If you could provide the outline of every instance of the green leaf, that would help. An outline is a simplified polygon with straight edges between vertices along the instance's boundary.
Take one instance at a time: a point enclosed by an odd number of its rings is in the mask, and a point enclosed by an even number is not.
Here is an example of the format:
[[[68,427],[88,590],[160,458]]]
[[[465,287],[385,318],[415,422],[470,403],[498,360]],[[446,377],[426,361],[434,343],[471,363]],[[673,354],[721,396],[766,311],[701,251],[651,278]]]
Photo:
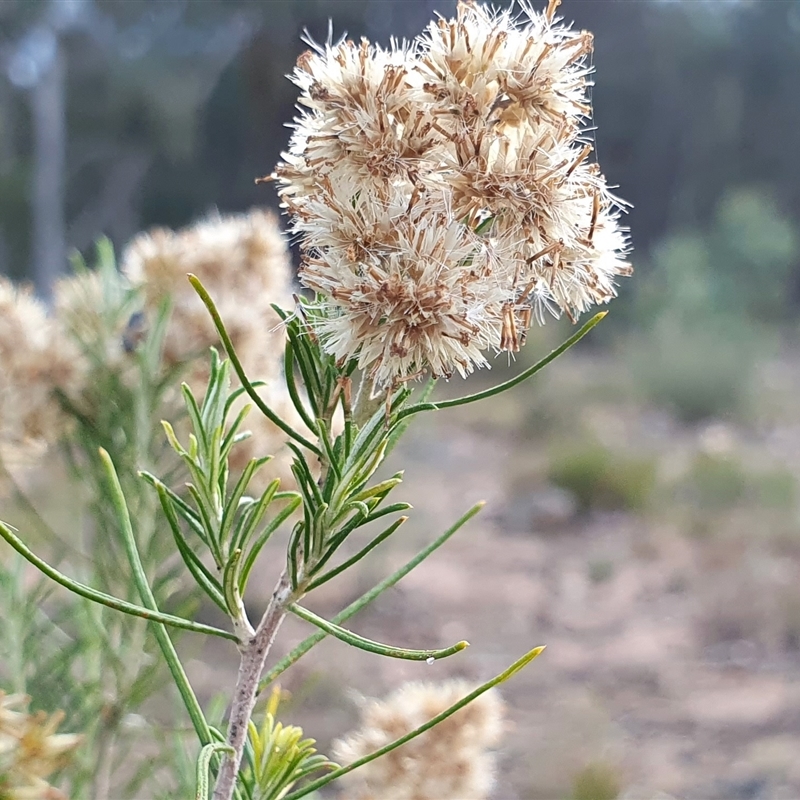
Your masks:
[[[241,549],[236,549],[231,554],[224,568],[223,575],[223,590],[228,611],[232,618],[237,621],[243,618],[246,622],[246,616],[239,591],[239,566],[242,555]]]
[[[188,384],[184,382],[180,386],[192,428],[192,430],[198,438],[202,453],[207,453],[209,446],[206,429],[203,423],[201,410]]]
[[[480,392],[455,399],[439,401],[435,403],[425,402],[413,405],[399,411],[396,418],[397,423],[405,418],[424,411],[433,410],[441,410],[468,404],[497,395],[510,389],[530,378],[569,349],[579,341],[607,315],[607,310],[597,314],[586,323],[571,337],[547,356],[515,377],[503,383]]]
[[[239,478],[232,493],[226,499],[220,525],[220,542],[224,546],[234,526],[234,521],[240,507],[240,503],[253,477],[261,466],[268,462],[270,458],[253,458],[248,463]],[[271,482],[262,498],[267,508],[280,484],[280,480],[276,479]],[[238,542],[232,541],[230,546],[235,547],[242,546]]]
[[[313,431],[315,427],[314,419],[309,414],[298,392],[294,374],[294,362],[295,360],[294,349],[291,338],[285,343],[284,366],[284,371],[286,384],[289,395],[295,408],[303,421],[308,428]]]
[[[349,619],[387,590],[392,587],[439,548],[484,507],[485,502],[480,502],[467,511],[462,517],[436,539],[424,548],[404,565],[333,617],[332,622],[338,624]],[[267,673],[260,681],[258,691],[262,691],[287,669],[327,636],[326,632],[318,631],[305,639]],[[297,533],[293,531],[293,538],[297,538]]]
[[[287,327],[287,334],[288,342],[292,345],[297,363],[300,369],[315,419],[321,417],[325,409],[326,399],[319,373],[321,351],[312,346],[309,336],[299,329],[300,325],[297,320],[293,320]]]
[[[426,732],[454,714],[478,697],[496,686],[508,680],[516,674],[542,653],[545,648],[541,646],[530,651],[499,675],[483,684],[467,695],[427,722],[405,735],[377,750],[308,784],[302,788],[285,796],[282,800],[298,800],[346,774],[394,750]]]
[[[298,496],[294,496],[287,505],[265,528],[256,540],[246,555],[240,574],[239,583],[239,589],[242,594],[245,593],[248,577],[262,549],[274,532],[282,525],[285,520],[291,516],[301,503],[301,498]],[[243,535],[242,539],[245,541],[248,537]]]
[[[397,520],[353,556],[338,566],[330,570],[310,583],[305,591],[309,592],[327,582],[358,562],[363,558],[372,550],[384,541],[396,531],[408,518],[404,516]],[[324,561],[321,560],[318,567],[324,566]]]
[[[295,603],[291,603],[287,609],[296,615],[327,633],[350,645],[372,653],[388,657],[406,660],[423,661],[437,660],[451,656],[463,650],[470,645],[467,641],[461,641],[450,647],[436,650],[414,650],[385,645],[350,632],[320,617]]]
[[[201,520],[205,533],[205,539],[214,558],[217,567],[221,569],[223,565],[224,561],[218,538],[218,533],[217,526],[214,525],[212,515],[214,510],[209,508],[209,501],[195,484],[189,483],[185,486],[194,501]],[[202,480],[202,475],[197,475],[196,478]]]
[[[407,417],[393,427],[388,439],[387,455],[392,452],[412,421],[412,417]],[[431,377],[422,389],[419,396],[419,402],[422,403],[426,402],[433,392],[436,386],[437,382],[436,378]]]
[[[188,454],[179,441],[171,424],[163,419],[161,423],[167,437],[169,443],[175,452],[184,458]]]
[[[234,420],[230,425],[222,442],[221,449],[222,458],[227,458],[233,446],[240,441],[244,441],[248,436],[247,432],[238,433],[240,427],[252,409],[252,404],[249,403],[242,407]]]
[[[365,501],[377,496],[382,499],[394,488],[402,482],[403,476],[402,470],[390,478],[383,481],[367,489],[365,489],[351,497],[351,501]]]
[[[203,747],[200,752],[197,760],[196,775],[196,791],[195,800],[208,800],[210,777],[210,764],[213,757],[218,754],[234,754],[234,749],[230,746],[220,742],[210,742]]]
[[[341,470],[338,459],[331,441],[329,431],[324,420],[320,418],[317,422],[316,428],[319,440],[323,447],[327,460],[327,465],[329,466],[335,480],[326,480],[326,490],[329,483],[332,487],[341,477]],[[325,492],[327,500],[330,496],[330,491]]]
[[[269,506],[274,499],[271,491],[273,483],[270,483],[262,494],[256,499],[248,496],[241,500],[231,540],[231,547],[244,547],[253,535],[256,528],[260,525]]]
[[[161,486],[169,498],[176,512],[189,526],[193,532],[197,534],[201,541],[207,546],[211,546],[199,515],[179,496],[152,474],[146,471],[140,471],[139,475],[155,488]]]
[[[216,636],[238,642],[237,637],[232,633],[203,624],[133,604],[85,585],[66,576],[35,555],[13,532],[11,528],[0,521],[0,536],[22,556],[43,573],[60,585],[76,594],[99,604],[127,614],[158,623],[195,632]]]
[[[133,579],[142,601],[152,612],[158,612],[157,604],[139,556],[127,506],[117,474],[108,452],[101,448],[100,455],[106,474],[111,492],[111,499],[121,531],[132,572]],[[171,640],[164,625],[155,625],[153,629],[160,648],[201,743],[205,745],[212,741],[212,734]]]
[[[178,521],[175,511],[165,487],[162,483],[158,482],[156,487],[163,511],[166,517],[179,551],[187,567],[198,584],[209,597],[220,607],[222,611],[228,613],[221,585],[205,566],[185,540]]]
[[[240,381],[255,404],[262,413],[289,436],[303,446],[318,456],[322,455],[320,450],[311,442],[297,432],[273,412],[264,402],[248,379],[217,309],[210,296],[198,278],[194,274],[189,274],[188,279],[206,306],[211,315],[229,358]]]

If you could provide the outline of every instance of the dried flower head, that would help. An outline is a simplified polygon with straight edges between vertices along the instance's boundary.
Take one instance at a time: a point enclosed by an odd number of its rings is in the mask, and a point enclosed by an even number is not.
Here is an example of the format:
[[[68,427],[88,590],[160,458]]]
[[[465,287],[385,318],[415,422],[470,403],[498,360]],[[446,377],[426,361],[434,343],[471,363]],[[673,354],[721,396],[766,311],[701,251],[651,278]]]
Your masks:
[[[343,777],[347,798],[354,800],[482,800],[489,796],[494,780],[494,756],[490,749],[496,747],[502,734],[504,705],[497,690],[491,690],[417,738]],[[428,721],[476,688],[465,681],[452,680],[441,684],[407,683],[383,701],[369,700],[362,709],[360,729],[333,744],[334,757],[345,765],[389,743]]]
[[[42,711],[32,715],[26,710],[30,699],[23,695],[6,695],[0,690],[0,797],[4,800],[66,800],[65,796],[49,784],[46,779],[54,772],[66,764],[72,751],[79,745],[81,737],[73,734],[57,734],[56,731],[63,718],[61,711],[49,716]]]
[[[109,368],[118,368],[124,365],[129,354],[126,348],[126,332],[133,312],[129,299],[126,295],[124,279],[116,275],[113,283],[98,271],[86,271],[58,280],[54,286],[54,315],[63,330],[87,353],[91,353],[94,360]]]
[[[287,246],[274,215],[268,211],[254,210],[246,214],[226,217],[214,216],[179,231],[159,229],[137,236],[128,246],[122,257],[122,269],[134,285],[143,287],[147,309],[153,315],[166,299],[172,303],[172,315],[165,343],[164,356],[168,365],[182,364],[201,356],[205,359],[209,347],[218,343],[218,337],[207,310],[187,280],[187,273],[196,274],[215,301],[237,350],[266,351],[282,355],[280,320],[269,304],[276,303],[284,307],[291,303],[291,271]],[[247,366],[248,360],[242,352],[242,359]]]
[[[55,390],[73,391],[83,380],[82,365],[77,353],[67,338],[28,289],[17,287],[8,280],[0,277],[0,371],[2,378],[0,385],[0,443],[54,442],[64,433],[69,421],[54,395]]]
[[[533,320],[543,321],[545,309],[572,317],[615,296],[615,277],[631,273],[625,260],[627,237],[617,220],[623,204],[610,194],[588,141],[591,34],[571,30],[553,18],[557,2],[553,0],[542,14],[521,3],[521,12],[495,11],[471,2],[459,2],[456,19],[435,21],[411,44],[382,49],[365,41],[318,45],[300,57],[293,78],[301,90],[302,115],[297,118],[289,149],[274,175],[304,252],[301,280],[321,296],[316,324],[325,348],[339,358],[357,357],[380,389],[428,370],[437,377],[486,365],[485,351],[518,351]]]
[[[285,332],[271,303],[287,308],[292,305],[292,274],[288,247],[274,213],[256,209],[244,215],[209,218],[181,231],[158,229],[134,238],[123,255],[121,268],[134,284],[143,288],[146,307],[152,315],[167,298],[173,305],[163,355],[168,365],[190,365],[185,378],[196,397],[202,394],[209,378],[208,348],[219,343],[212,319],[186,278],[188,272],[197,275],[215,302],[250,380],[266,382],[259,391],[271,409],[294,422],[294,408],[290,403],[282,377]],[[275,477],[280,477],[284,486],[293,484],[285,434],[254,408],[242,428],[251,431],[251,437],[233,447],[230,464],[235,473],[241,471],[252,457],[270,454],[275,458],[258,472],[251,488],[262,489]],[[244,395],[231,409],[234,417],[249,400]]]

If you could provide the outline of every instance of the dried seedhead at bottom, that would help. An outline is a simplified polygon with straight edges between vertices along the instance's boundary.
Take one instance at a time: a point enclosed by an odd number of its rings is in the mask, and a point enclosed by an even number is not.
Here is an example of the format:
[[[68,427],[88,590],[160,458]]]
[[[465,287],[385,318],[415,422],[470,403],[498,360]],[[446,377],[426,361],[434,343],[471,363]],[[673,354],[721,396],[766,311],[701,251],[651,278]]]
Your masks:
[[[30,698],[23,695],[6,695],[0,690],[0,797],[12,800],[66,800],[66,796],[46,782],[48,777],[67,763],[73,750],[80,744],[81,737],[73,734],[59,734],[55,732],[63,719],[63,713],[59,712],[49,716],[43,712],[32,714],[27,711]]]
[[[498,745],[502,733],[504,704],[496,690],[491,690],[416,739],[343,777],[344,796],[351,800],[486,800],[494,783],[495,759],[491,749]],[[468,682],[455,680],[440,684],[426,683],[406,684],[382,701],[367,701],[362,710],[360,728],[334,744],[334,758],[345,765],[393,741],[428,721],[462,698],[476,687]]]

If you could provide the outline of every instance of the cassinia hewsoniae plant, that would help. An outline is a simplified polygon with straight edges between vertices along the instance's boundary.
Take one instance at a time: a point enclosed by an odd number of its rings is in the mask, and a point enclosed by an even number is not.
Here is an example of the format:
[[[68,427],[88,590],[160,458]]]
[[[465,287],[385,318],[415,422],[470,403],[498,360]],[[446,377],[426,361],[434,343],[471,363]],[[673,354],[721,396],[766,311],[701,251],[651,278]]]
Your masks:
[[[390,498],[403,474],[379,475],[384,460],[415,416],[490,398],[523,382],[582,338],[604,315],[599,313],[550,355],[506,382],[471,395],[440,401],[430,399],[437,379],[488,365],[487,353],[519,351],[533,323],[560,311],[572,319],[615,295],[615,278],[628,274],[626,234],[617,222],[622,204],[610,194],[588,137],[591,34],[574,31],[555,18],[556,0],[541,14],[522,2],[517,14],[462,1],[455,19],[437,19],[413,42],[384,49],[365,41],[316,44],[299,58],[293,79],[300,89],[300,115],[287,152],[272,176],[302,251],[301,281],[313,296],[298,299],[294,309],[273,305],[281,325],[263,322],[264,348],[272,347],[276,329],[285,335],[282,376],[292,410],[280,415],[261,394],[235,341],[239,309],[220,310],[207,278],[189,277],[222,341],[228,360],[213,353],[203,400],[185,383],[182,390],[189,426],[164,425],[167,439],[187,481],[184,490],[162,473],[142,471],[163,512],[163,528],[195,583],[230,621],[224,630],[160,609],[139,551],[136,513],[132,515],[112,457],[104,447],[99,460],[138,599],[123,599],[68,578],[37,557],[8,526],[0,527],[3,538],[47,574],[90,600],[149,621],[201,745],[197,766],[197,797],[206,800],[213,783],[213,800],[272,798],[296,800],[413,740],[517,672],[542,651],[537,647],[492,680],[474,689],[407,733],[338,767],[318,755],[300,733],[277,722],[273,702],[261,727],[252,719],[258,695],[325,635],[380,656],[428,662],[458,654],[466,641],[430,650],[407,649],[366,639],[343,626],[349,618],[429,555],[480,510],[479,503],[408,564],[329,620],[308,610],[307,595],[353,566],[403,526],[408,505]],[[240,664],[225,727],[210,723],[190,685],[168,631],[172,627],[229,639],[239,650]],[[252,411],[283,431],[292,455],[291,482],[257,482],[271,456],[256,452],[237,474],[230,464],[246,440],[245,420]],[[269,603],[255,615],[244,599],[264,544],[286,529],[286,556]],[[272,646],[287,613],[295,615],[317,630],[285,658],[266,669]],[[425,389],[414,392],[410,381],[427,375]],[[354,555],[340,556],[344,542],[357,543]]]

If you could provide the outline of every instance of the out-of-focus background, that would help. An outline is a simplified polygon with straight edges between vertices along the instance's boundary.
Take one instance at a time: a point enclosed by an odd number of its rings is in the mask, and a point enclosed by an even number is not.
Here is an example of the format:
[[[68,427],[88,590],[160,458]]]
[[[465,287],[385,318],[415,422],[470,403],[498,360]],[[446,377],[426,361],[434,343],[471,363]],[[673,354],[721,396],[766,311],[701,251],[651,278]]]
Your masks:
[[[465,657],[431,667],[377,660],[326,642],[291,679],[306,730],[324,745],[356,718],[345,690],[382,694],[403,679],[457,674],[486,679],[534,644],[548,643],[547,654],[507,687],[513,728],[506,737],[497,798],[609,800],[616,797],[790,798],[800,796],[800,408],[800,0],[565,0],[560,13],[595,34],[597,154],[604,172],[629,202],[635,269],[600,329],[531,384],[484,406],[423,421],[393,460],[407,468],[406,498],[418,508],[406,533],[353,584],[327,590],[325,601],[335,610],[481,498],[490,501],[484,517],[359,618],[359,633],[419,647],[467,637],[474,645]],[[153,225],[181,226],[214,209],[227,212],[276,203],[273,190],[253,180],[271,171],[287,139],[296,91],[285,77],[301,50],[304,28],[317,40],[345,32],[381,42],[417,34],[436,11],[450,15],[455,4],[444,0],[144,0],[3,0],[0,4],[0,273],[33,281],[44,296],[74,247],[85,252],[100,233],[122,246],[135,232]],[[534,335],[515,366],[499,359],[491,373],[473,378],[479,384],[533,363],[570,329],[554,322]],[[214,693],[229,656],[189,666],[202,691]]]

